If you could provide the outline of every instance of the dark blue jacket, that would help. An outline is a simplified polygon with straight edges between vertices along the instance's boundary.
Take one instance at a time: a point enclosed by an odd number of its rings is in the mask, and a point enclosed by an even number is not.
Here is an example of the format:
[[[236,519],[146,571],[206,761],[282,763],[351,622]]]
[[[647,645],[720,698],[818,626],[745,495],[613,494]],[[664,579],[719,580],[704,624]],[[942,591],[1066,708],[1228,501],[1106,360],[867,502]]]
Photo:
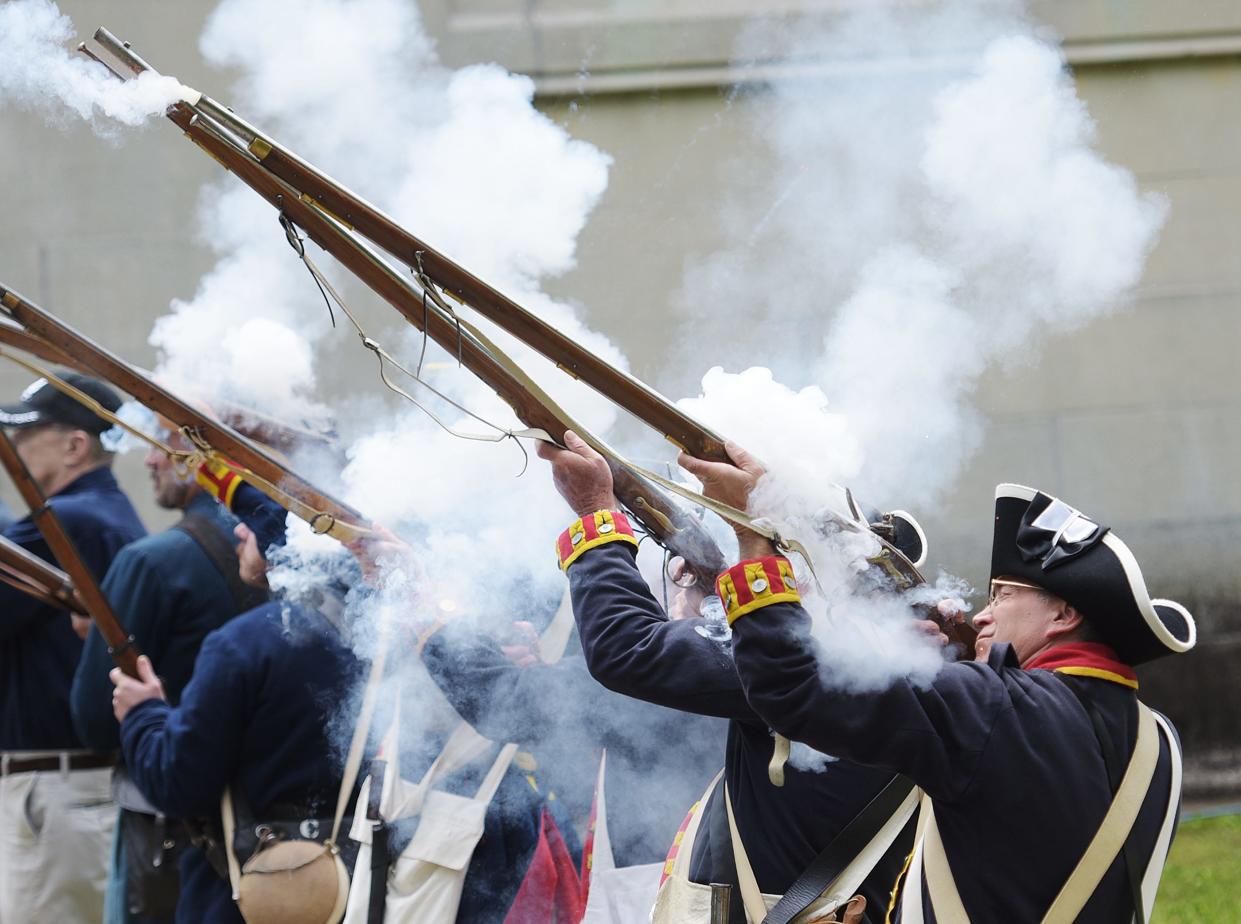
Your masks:
[[[298,806],[317,817],[329,817],[334,811],[342,769],[340,742],[329,738],[329,726],[361,678],[361,665],[324,617],[317,612],[277,600],[232,619],[205,639],[191,678],[176,708],[162,701],[146,701],[131,710],[121,727],[122,753],[135,784],[155,806],[173,817],[219,819],[220,797],[229,785],[240,791],[258,819],[274,804]],[[226,881],[215,873],[200,850],[190,848],[182,860],[182,889],[177,911],[178,922],[242,922]]]
[[[116,556],[101,586],[122,626],[135,638],[138,649],[149,656],[157,669],[170,703],[176,706],[193,670],[194,662],[204,637],[238,612],[226,578],[194,538],[175,527],[132,543]],[[111,695],[113,686],[108,676],[113,664],[98,628],[92,625],[74,678],[71,703],[76,730],[87,747],[106,751],[119,746],[119,729],[112,712]],[[188,504],[184,513],[208,519],[229,541],[234,520],[210,495],[198,494]]]
[[[591,677],[581,655],[567,655],[555,664],[515,665],[505,657],[498,642],[471,628],[453,625],[430,637],[422,654],[429,671],[458,713],[481,733],[495,740],[511,740],[531,749],[538,760],[540,776],[575,817],[585,819],[590,813],[601,748],[608,751],[606,789],[609,831],[617,866],[662,862],[688,806],[698,798],[723,759],[724,722],[612,695]]]
[[[801,771],[786,765],[784,787],[773,786],[767,769],[775,748],[769,726],[748,704],[728,649],[699,635],[702,619],[669,621],[636,566],[634,546],[616,541],[587,550],[568,570],[574,610],[588,666],[596,679],[614,691],[672,708],[729,719],[724,776],[732,798],[738,828],[761,891],[781,895],[841,829],[887,784],[893,774],[841,760],[830,762],[822,772]],[[711,798],[691,858],[690,878],[698,883],[723,882],[716,858],[728,847],[712,843],[710,819],[720,820],[723,799]],[[908,847],[908,837],[896,843],[863,885],[869,915],[880,921]],[[727,833],[727,825],[715,824],[715,830]]]
[[[973,921],[1039,922],[1090,842],[1112,799],[1099,744],[1080,696],[1096,704],[1126,762],[1137,735],[1136,691],[1108,680],[1020,668],[1007,644],[994,645],[986,663],[947,664],[928,688],[900,680],[884,691],[851,695],[824,684],[832,666],[809,633],[809,617],[799,604],[779,603],[755,611],[734,622],[734,657],[752,707],[781,733],[826,751],[907,774],[932,797],[942,838],[965,908]],[[1169,802],[1170,756],[1161,735],[1161,759],[1134,832],[1144,866]],[[1078,919],[1083,924],[1129,921],[1133,910],[1119,857]]]
[[[14,589],[0,583],[0,750],[50,750],[82,747],[70,714],[70,689],[83,645],[65,611],[49,607]],[[100,468],[82,475],[48,500],[95,578],[101,580],[121,548],[147,534],[128,498],[120,489],[110,469]],[[27,515],[5,529],[3,535],[47,561],[56,562],[38,529]]]

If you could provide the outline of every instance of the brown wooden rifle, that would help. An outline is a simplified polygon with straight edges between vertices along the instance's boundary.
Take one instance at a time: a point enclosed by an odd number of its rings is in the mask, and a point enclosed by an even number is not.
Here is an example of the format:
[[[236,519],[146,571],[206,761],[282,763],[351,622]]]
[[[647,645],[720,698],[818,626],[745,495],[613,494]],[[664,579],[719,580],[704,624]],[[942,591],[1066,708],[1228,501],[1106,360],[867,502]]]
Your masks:
[[[121,626],[94,576],[88,567],[39,486],[18,454],[7,432],[0,430],[0,461],[29,509],[31,519],[41,532],[53,555],[69,576],[90,617],[99,629],[108,647],[108,652],[121,669],[131,677],[138,678],[137,663],[138,652],[133,639]]]
[[[562,445],[565,421],[502,364],[483,344],[463,333],[454,311],[439,297],[441,292],[473,310],[619,405],[696,458],[729,462],[722,438],[680,410],[674,403],[578,344],[399,225],[395,221],[210,97],[193,91],[189,98],[170,106],[166,114],[197,145],[276,208],[278,212],[390,304],[492,388],[528,426],[543,430]],[[610,461],[618,498],[659,542],[685,560],[700,585],[709,589],[727,562],[703,527],[653,485],[624,466]],[[881,550],[873,561],[898,589],[924,583],[923,575],[880,535]],[[94,38],[132,73],[157,72],[124,42],[102,27]],[[354,231],[408,267],[419,283],[413,284],[357,238]],[[83,44],[80,49],[99,61]]]
[[[429,287],[408,280],[354,235],[349,228],[265,167],[212,116],[197,110],[186,101],[169,107],[167,115],[199,146],[259,194],[292,223],[410,321],[492,388],[528,427],[541,430],[561,444],[569,422],[525,379],[496,358],[489,348],[463,329],[452,311],[440,305]],[[616,496],[648,532],[675,554],[684,558],[701,586],[709,589],[728,562],[701,523],[652,484],[625,467],[612,463]],[[95,38],[137,74],[152,68],[104,29]],[[706,439],[692,440],[688,431],[674,428],[695,452],[708,450]],[[596,358],[616,377],[621,373]],[[659,406],[675,407],[661,397]],[[577,345],[557,334],[580,352]],[[676,415],[692,423],[680,411]]]
[[[69,364],[107,381],[180,428],[197,450],[214,453],[247,481],[287,509],[306,520],[316,532],[328,533],[345,542],[370,532],[360,513],[308,482],[226,424],[211,417],[76,330],[0,282],[0,310],[27,331],[42,339],[69,358]]]
[[[343,468],[344,460],[341,448],[333,433],[309,425],[301,426],[290,424],[248,407],[214,397],[210,405],[219,419],[247,438],[260,442],[286,455],[309,449],[327,451]],[[14,347],[42,360],[86,374],[92,373],[53,344],[26,330],[10,319],[0,316],[0,344]],[[138,367],[131,368],[150,379],[152,374]]]
[[[82,616],[89,615],[83,602],[77,595],[70,579],[66,573],[4,536],[0,536],[0,580],[56,609],[66,609]]]

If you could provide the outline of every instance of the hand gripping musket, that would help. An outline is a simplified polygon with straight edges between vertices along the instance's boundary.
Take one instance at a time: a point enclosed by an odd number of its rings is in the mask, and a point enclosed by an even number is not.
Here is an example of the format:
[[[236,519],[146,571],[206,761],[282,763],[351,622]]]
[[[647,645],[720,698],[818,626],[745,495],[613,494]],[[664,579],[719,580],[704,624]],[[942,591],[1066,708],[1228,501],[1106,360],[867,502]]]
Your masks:
[[[183,100],[170,107],[166,115],[198,146],[260,195],[410,321],[446,349],[496,391],[528,426],[542,430],[562,444],[566,421],[559,409],[528,380],[498,361],[484,337],[473,328],[463,334],[463,322],[444,301],[440,292],[466,305],[664,435],[673,444],[699,458],[728,462],[722,439],[649,387],[584,348],[399,226],[391,219],[210,97],[187,88]],[[618,498],[664,546],[685,558],[702,587],[711,587],[725,560],[706,532],[644,477],[605,451],[613,472]],[[897,589],[925,583],[921,573],[880,534],[880,551],[872,560]],[[94,38],[135,75],[154,70],[126,44],[103,28]],[[408,282],[354,236],[355,231],[412,269],[419,284]],[[744,514],[717,506],[710,508],[736,522]],[[652,479],[672,491],[677,488],[655,475]],[[840,528],[856,528],[856,524],[841,518]],[[588,434],[581,434],[598,449],[604,448]]]
[[[13,322],[67,356],[68,364],[109,382],[177,426],[195,449],[189,456],[216,459],[235,471],[240,477],[307,522],[315,532],[326,533],[345,543],[370,533],[360,513],[312,485],[223,422],[217,421],[182,399],[144,373],[131,366],[11,289],[0,283],[0,310]]]
[[[0,463],[7,471],[30,511],[31,518],[42,534],[51,552],[69,575],[89,615],[99,629],[108,646],[108,652],[121,669],[131,677],[138,677],[137,666],[138,653],[133,639],[121,626],[95,578],[79,553],[75,545],[17,452],[7,432],[0,430]]]
[[[12,587],[37,599],[49,606],[58,609],[65,609],[82,616],[89,616],[87,609],[77,594],[67,574],[6,537],[0,536],[0,580]]]

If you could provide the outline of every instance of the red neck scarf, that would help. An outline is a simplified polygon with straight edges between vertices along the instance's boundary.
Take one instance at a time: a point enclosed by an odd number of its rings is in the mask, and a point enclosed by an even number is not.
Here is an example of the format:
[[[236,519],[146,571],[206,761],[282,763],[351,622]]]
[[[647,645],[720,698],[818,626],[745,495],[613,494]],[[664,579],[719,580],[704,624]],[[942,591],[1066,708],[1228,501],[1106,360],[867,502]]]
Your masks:
[[[1134,668],[1120,661],[1115,651],[1102,643],[1074,642],[1059,645],[1038,655],[1024,666],[1025,670],[1043,669],[1073,675],[1094,677],[1137,689],[1138,683]]]

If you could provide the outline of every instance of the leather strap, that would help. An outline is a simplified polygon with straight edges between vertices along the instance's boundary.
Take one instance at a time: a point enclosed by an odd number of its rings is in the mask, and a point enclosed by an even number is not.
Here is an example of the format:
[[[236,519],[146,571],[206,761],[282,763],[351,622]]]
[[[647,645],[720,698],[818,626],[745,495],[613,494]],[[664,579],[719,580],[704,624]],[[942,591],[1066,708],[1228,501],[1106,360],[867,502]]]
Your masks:
[[[193,539],[225,580],[238,613],[245,612],[258,606],[268,599],[267,593],[244,583],[240,576],[237,556],[232,544],[212,518],[198,513],[187,513],[172,527],[186,534]]]
[[[904,819],[910,816],[915,802],[911,800],[915,787],[912,780],[897,774],[836,836],[816,857],[763,919],[763,924],[787,924],[825,893],[834,882],[906,804],[910,803]]]

